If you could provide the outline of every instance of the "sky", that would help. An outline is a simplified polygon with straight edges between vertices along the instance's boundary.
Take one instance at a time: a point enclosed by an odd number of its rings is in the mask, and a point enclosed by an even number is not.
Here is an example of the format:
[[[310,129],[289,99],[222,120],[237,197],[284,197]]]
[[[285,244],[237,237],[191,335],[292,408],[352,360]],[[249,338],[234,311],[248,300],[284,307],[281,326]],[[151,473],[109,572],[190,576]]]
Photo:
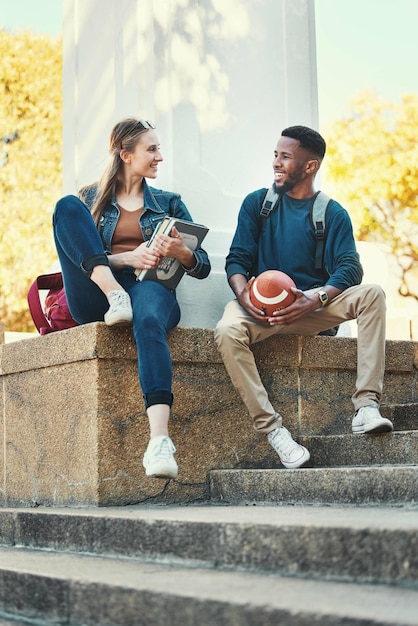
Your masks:
[[[418,45],[417,40],[418,0],[315,0],[315,11],[320,127],[343,117],[348,111],[348,104],[353,97],[368,88],[380,94],[384,99],[397,102],[404,93],[418,93]],[[0,0],[0,26],[13,31],[29,28],[36,33],[56,36],[62,32],[62,0]]]
[[[54,36],[59,35],[62,31],[62,0],[0,0],[0,26],[14,32],[29,29],[38,34],[46,34]]]
[[[410,93],[418,94],[418,45],[417,41],[418,5],[417,0],[315,0],[315,12],[320,120],[326,123],[330,120],[341,118],[348,109],[348,103],[354,95],[366,89],[370,89],[377,92],[386,100],[398,102],[403,94]]]

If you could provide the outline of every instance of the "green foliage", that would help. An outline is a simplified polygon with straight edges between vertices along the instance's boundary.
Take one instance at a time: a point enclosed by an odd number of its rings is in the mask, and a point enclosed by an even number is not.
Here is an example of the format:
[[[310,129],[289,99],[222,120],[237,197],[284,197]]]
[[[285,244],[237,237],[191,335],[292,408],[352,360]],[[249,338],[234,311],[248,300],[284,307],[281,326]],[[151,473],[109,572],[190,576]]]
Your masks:
[[[403,295],[418,298],[418,145],[417,141],[418,121],[418,95],[405,95],[400,104],[386,102],[374,93],[366,92],[357,96],[352,102],[349,116],[334,123],[326,134],[328,138],[328,149],[324,167],[328,191],[344,205],[351,214],[357,239],[385,243],[396,258],[402,271],[402,280],[399,291]]]
[[[62,193],[62,40],[33,34],[29,31],[15,35],[8,32],[0,31],[0,233],[0,319],[5,322],[6,330],[25,331],[34,329],[27,305],[27,292],[30,284],[37,275],[48,271],[56,257],[52,234],[51,219],[54,204]]]

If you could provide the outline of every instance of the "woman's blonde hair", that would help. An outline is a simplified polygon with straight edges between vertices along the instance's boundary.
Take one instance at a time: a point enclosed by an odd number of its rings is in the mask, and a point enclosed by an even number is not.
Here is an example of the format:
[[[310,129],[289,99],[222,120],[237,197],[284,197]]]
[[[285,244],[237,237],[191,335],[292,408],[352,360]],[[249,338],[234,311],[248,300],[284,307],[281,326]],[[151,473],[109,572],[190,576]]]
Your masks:
[[[100,178],[97,189],[97,193],[91,209],[92,216],[95,222],[96,226],[98,226],[105,207],[112,199],[116,190],[117,177],[122,164],[120,154],[122,150],[133,152],[142,135],[155,127],[151,122],[134,118],[126,118],[117,123],[113,128],[110,134],[109,145],[110,162]]]

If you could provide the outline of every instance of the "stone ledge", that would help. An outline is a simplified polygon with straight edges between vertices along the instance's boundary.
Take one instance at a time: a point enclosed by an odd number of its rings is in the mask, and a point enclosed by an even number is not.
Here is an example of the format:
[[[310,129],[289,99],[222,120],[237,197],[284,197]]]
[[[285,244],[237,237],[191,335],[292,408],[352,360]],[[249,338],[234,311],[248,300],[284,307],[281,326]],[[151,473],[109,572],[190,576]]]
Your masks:
[[[117,505],[147,501],[182,502],[206,500],[208,496],[208,471],[212,469],[281,467],[278,459],[263,437],[256,436],[246,410],[231,384],[215,345],[212,329],[176,328],[169,339],[173,361],[175,403],[172,410],[171,435],[176,445],[180,472],[176,482],[146,479],[142,466],[142,457],[148,441],[148,423],[137,378],[136,352],[130,329],[109,329],[102,323],[95,323],[42,337],[36,337],[0,346],[3,412],[0,419],[0,506],[64,505],[89,506]],[[356,374],[356,339],[288,336],[272,338],[253,347],[261,373],[274,405],[285,415],[286,424],[296,437],[342,435],[350,432],[351,400]],[[388,341],[384,403],[401,405],[414,402],[417,395],[415,370],[417,344],[405,341]]]
[[[40,337],[36,335],[32,338],[0,345],[0,375],[39,369],[60,364],[76,362],[98,358],[127,359],[136,360],[136,350],[130,327],[109,329],[103,322],[97,322]],[[274,363],[283,367],[293,367],[298,366],[308,369],[348,369],[355,370],[357,358],[357,338],[302,337],[290,335],[279,337],[273,337],[254,346],[253,350],[260,366],[270,366]],[[173,361],[185,363],[222,363],[221,359],[214,342],[212,329],[190,328],[179,327],[171,332],[169,340]],[[418,367],[418,342],[402,340],[387,340],[386,345],[386,371],[409,371],[414,367]]]

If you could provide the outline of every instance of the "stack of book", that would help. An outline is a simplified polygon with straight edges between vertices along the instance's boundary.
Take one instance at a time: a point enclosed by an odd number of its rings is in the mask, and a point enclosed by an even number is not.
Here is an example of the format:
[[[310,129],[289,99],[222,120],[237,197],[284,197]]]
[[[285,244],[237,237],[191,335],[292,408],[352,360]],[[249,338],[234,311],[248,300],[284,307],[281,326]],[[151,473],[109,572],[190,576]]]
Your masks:
[[[192,252],[200,246],[209,229],[205,226],[173,217],[167,216],[159,225],[155,230],[151,238],[146,245],[152,249],[158,234],[170,235],[173,226],[181,233],[184,243]],[[155,269],[140,270],[136,270],[137,281],[150,280],[158,281],[170,289],[175,289],[180,281],[186,270],[177,259],[169,257],[164,257],[161,263]]]

